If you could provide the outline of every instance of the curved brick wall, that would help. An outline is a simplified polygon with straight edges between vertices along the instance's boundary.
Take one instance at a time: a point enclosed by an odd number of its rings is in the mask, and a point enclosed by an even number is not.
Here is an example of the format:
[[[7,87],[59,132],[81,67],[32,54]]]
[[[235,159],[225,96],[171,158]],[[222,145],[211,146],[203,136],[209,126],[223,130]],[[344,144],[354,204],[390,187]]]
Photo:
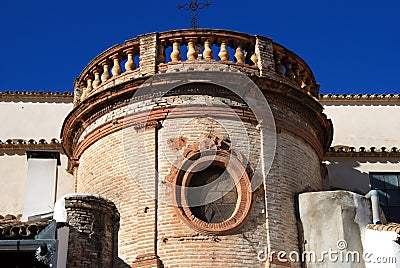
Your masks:
[[[205,235],[190,228],[178,218],[172,205],[164,202],[171,194],[163,181],[170,171],[171,161],[177,159],[181,152],[190,145],[200,141],[209,133],[226,140],[242,136],[243,126],[236,121],[228,119],[192,118],[173,118],[163,121],[162,126],[150,126],[138,129],[133,126],[112,133],[100,139],[87,148],[81,156],[77,173],[76,186],[78,192],[98,194],[112,200],[116,205],[121,215],[121,225],[119,233],[119,255],[129,266],[133,263],[138,267],[153,267],[157,263],[156,255],[166,267],[181,267],[186,264],[196,267],[202,267],[206,264],[212,267],[253,267],[260,264],[256,254],[267,245],[270,251],[289,250],[298,250],[299,243],[295,212],[295,196],[300,192],[321,189],[320,159],[314,148],[300,136],[307,122],[305,118],[293,112],[286,111],[290,116],[290,120],[297,123],[298,128],[291,131],[285,129],[278,125],[277,130],[277,147],[273,166],[264,179],[267,191],[264,195],[264,185],[260,186],[253,196],[254,201],[249,216],[241,228],[233,234],[219,236]],[[249,161],[254,167],[260,156],[260,135],[254,123],[244,122],[244,126],[248,136],[250,149]],[[148,195],[156,191],[155,178],[155,166],[160,171],[160,182],[157,186],[159,202],[155,202],[153,197]],[[185,137],[185,144],[178,148],[173,147],[168,141]],[[282,117],[278,114],[283,108],[276,104],[272,104],[272,109],[277,117]],[[246,144],[234,144],[237,151],[246,151]],[[108,114],[109,118],[117,115],[115,111]],[[307,130],[315,137],[315,130]],[[267,209],[265,210],[265,195],[267,199]],[[136,183],[140,179],[140,187]]]
[[[68,216],[69,238],[68,250],[67,267],[112,267],[119,262],[116,255],[116,249],[119,221],[119,215],[114,204],[110,201],[97,196],[78,195],[65,197],[65,206]]]
[[[264,37],[241,34],[223,30],[201,29],[194,31],[184,30],[147,34],[113,47],[97,56],[82,72],[75,83],[75,107],[65,120],[62,131],[63,147],[71,162],[71,169],[75,177],[75,188],[77,192],[98,194],[112,200],[118,208],[121,224],[118,237],[118,254],[126,265],[136,267],[224,267],[260,267],[257,255],[260,250],[276,251],[298,251],[302,246],[297,224],[295,199],[300,192],[322,190],[321,165],[323,153],[329,147],[332,137],[332,125],[322,112],[322,106],[317,102],[318,86],[310,69],[304,61],[292,52]],[[221,140],[231,147],[225,152],[246,154],[252,168],[258,167],[257,178],[263,182],[250,198],[239,200],[252,200],[252,207],[237,205],[236,210],[246,209],[247,218],[238,228],[219,232],[197,231],[195,224],[190,225],[190,213],[184,215],[170,203],[176,193],[167,184],[182,175],[171,166],[194,148],[198,149],[208,142],[222,152]],[[255,83],[267,99],[275,119],[277,146],[271,170],[265,170],[267,160],[271,155],[263,155],[262,143],[268,144],[260,131],[269,122],[258,122],[252,112],[240,99],[225,88],[209,84],[215,72],[220,75],[216,83],[226,79],[224,86],[239,86],[248,99],[259,100],[250,85]],[[199,55],[192,48],[196,45],[219,45],[222,51],[226,44],[236,49],[235,59],[231,62],[229,56],[217,60]],[[151,75],[163,73],[161,81],[155,78],[145,90],[146,95],[134,96],[136,102],[129,103],[134,94]],[[153,84],[171,86],[175,90],[162,97],[153,93]],[[190,47],[187,62],[179,59],[179,47],[186,44]],[[275,267],[300,267],[299,263],[278,263],[274,261]],[[165,49],[173,45],[172,62],[166,60]],[[248,81],[235,80],[237,72],[247,75]],[[132,65],[132,57],[139,55],[139,66]],[[199,81],[178,88],[181,81]],[[122,71],[120,64],[126,58],[128,63]]]

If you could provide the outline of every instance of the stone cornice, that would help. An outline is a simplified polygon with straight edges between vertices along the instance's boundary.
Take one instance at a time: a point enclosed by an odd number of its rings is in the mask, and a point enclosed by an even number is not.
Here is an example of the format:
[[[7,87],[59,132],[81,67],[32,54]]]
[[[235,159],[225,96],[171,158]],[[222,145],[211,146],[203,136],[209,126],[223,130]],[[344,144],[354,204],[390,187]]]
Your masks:
[[[57,150],[62,152],[63,151],[62,146],[60,141],[54,138],[49,141],[44,140],[46,139],[41,139],[37,141],[33,139],[28,140],[20,139],[8,139],[5,141],[1,141],[0,139],[0,153],[9,152],[19,152],[29,150]]]
[[[383,147],[371,147],[367,148],[365,147],[361,147],[357,148],[348,146],[335,146],[329,148],[329,150],[325,153],[325,157],[373,157],[396,158],[400,158],[400,149],[396,147],[389,148]]]
[[[64,92],[62,93],[58,91],[57,92],[53,92],[49,91],[50,92],[38,91],[13,91],[13,92],[6,90],[8,91],[0,91],[0,101],[3,100],[22,100],[53,101],[58,101],[73,102],[73,93],[68,92]]]
[[[350,103],[357,102],[400,102],[400,94],[320,94],[319,96],[319,100],[321,103],[330,102],[352,102]]]

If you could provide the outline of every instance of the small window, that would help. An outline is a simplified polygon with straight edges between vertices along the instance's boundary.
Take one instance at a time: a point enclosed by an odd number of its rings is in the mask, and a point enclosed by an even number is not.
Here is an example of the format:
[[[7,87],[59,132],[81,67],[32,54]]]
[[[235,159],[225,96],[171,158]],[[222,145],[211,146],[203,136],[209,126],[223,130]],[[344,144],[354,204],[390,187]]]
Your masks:
[[[231,177],[227,171],[221,167],[215,165],[211,165],[203,171],[197,172],[191,177],[189,184],[189,190],[187,196],[189,206],[194,216],[203,221],[209,223],[220,223],[229,219],[234,213],[237,205],[238,195],[234,180]],[[196,193],[196,191],[190,191],[190,189],[196,189],[199,194],[190,194],[192,193]],[[191,205],[193,204],[199,204],[205,204],[201,206]]]
[[[382,208],[385,214],[385,216],[388,222],[400,222],[400,172],[398,173],[370,173],[371,188],[377,190],[379,194],[379,201]]]

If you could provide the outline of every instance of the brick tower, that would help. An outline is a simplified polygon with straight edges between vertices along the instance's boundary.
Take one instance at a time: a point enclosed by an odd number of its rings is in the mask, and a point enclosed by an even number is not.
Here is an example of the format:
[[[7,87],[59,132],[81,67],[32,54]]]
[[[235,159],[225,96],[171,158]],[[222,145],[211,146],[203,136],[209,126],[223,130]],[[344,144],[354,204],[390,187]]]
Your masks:
[[[294,53],[265,37],[223,30],[199,29],[146,34],[112,47],[95,57],[84,69],[75,82],[75,106],[64,122],[62,133],[63,146],[71,161],[71,170],[75,177],[75,192],[100,195],[114,202],[120,215],[120,225],[118,237],[118,256],[124,264],[114,262],[114,266],[139,267],[300,267],[300,263],[273,259],[269,261],[260,260],[260,253],[269,254],[283,250],[287,252],[300,250],[302,246],[296,215],[296,195],[301,192],[322,190],[323,169],[321,163],[324,151],[329,147],[332,137],[332,127],[318,102],[318,86],[308,65]]]

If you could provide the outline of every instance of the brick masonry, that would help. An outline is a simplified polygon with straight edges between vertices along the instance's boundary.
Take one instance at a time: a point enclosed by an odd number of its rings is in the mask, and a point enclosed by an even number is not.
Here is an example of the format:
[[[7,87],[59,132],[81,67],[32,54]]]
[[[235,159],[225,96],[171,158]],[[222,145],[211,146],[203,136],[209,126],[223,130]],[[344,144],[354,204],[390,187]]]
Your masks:
[[[113,267],[117,262],[117,256],[116,252],[118,235],[119,219],[119,215],[114,204],[112,202],[99,197],[91,196],[75,196],[66,198],[65,203],[68,218],[69,234],[69,238],[67,264],[68,267]]]
[[[191,229],[178,219],[168,199],[171,195],[163,182],[174,162],[178,159],[185,147],[200,141],[209,133],[226,140],[230,140],[236,150],[244,153],[249,152],[248,158],[252,166],[256,166],[260,158],[260,134],[254,123],[200,116],[201,117],[165,119],[159,127],[137,128],[131,127],[113,133],[94,143],[82,154],[76,180],[78,192],[98,194],[114,201],[121,215],[121,226],[119,234],[119,255],[126,264],[142,267],[153,267],[159,257],[165,267],[180,267],[188,263],[193,267],[204,267],[204,263],[212,264],[212,267],[254,267],[260,264],[257,258],[257,252],[267,245],[270,250],[298,250],[298,234],[294,201],[297,193],[305,191],[322,189],[318,155],[307,142],[295,133],[279,129],[277,137],[277,148],[274,163],[269,174],[264,174],[264,183],[254,194],[254,202],[247,220],[237,232],[229,235],[219,236],[205,235]],[[168,140],[184,137],[187,145],[180,149],[171,147]],[[301,126],[301,116],[290,117]],[[159,172],[159,184],[156,183],[156,168]],[[190,100],[198,102],[199,96]],[[159,202],[154,201],[157,193]],[[228,98],[225,103],[233,103]],[[144,265],[150,261],[150,266]]]
[[[122,260],[114,266],[155,267],[266,267],[257,258],[258,252],[266,247],[270,251],[299,251],[300,237],[297,225],[296,206],[295,202],[297,194],[307,191],[322,190],[321,166],[322,152],[331,141],[331,125],[322,112],[322,107],[287,77],[276,75],[274,63],[274,48],[284,49],[267,38],[255,36],[255,51],[258,58],[258,69],[252,66],[238,65],[234,69],[247,73],[263,92],[269,103],[275,119],[277,139],[277,147],[274,155],[263,155],[262,140],[258,124],[246,109],[245,105],[229,94],[206,93],[194,95],[181,94],[160,98],[145,98],[129,105],[130,91],[135,91],[141,82],[137,75],[148,76],[161,71],[166,73],[209,68],[231,75],[226,65],[217,63],[184,63],[162,64],[158,62],[159,34],[153,33],[139,37],[140,70],[113,78],[118,81],[85,100],[67,117],[63,132],[64,148],[74,161],[75,188],[77,192],[101,195],[113,201],[120,214],[120,227],[118,235],[118,257]],[[255,168],[269,157],[275,157],[270,172],[257,170],[263,184],[254,191],[249,215],[240,228],[228,234],[218,235],[196,231],[182,221],[171,203],[172,193],[165,182],[173,164],[181,157],[186,148],[202,141],[209,134],[230,143],[234,150],[246,155],[251,167]],[[185,105],[223,104],[234,113],[213,114],[212,110],[198,114],[194,110],[186,109]],[[70,256],[85,260],[95,258],[74,250]],[[275,263],[268,267],[300,267],[299,263]],[[162,33],[166,39],[181,36],[178,32]],[[81,240],[78,232],[71,238],[84,245],[90,240]],[[140,118],[146,110],[156,111],[148,118]],[[300,65],[304,65],[302,60],[288,52]],[[76,218],[82,217],[84,227],[86,212]],[[253,37],[246,37],[246,41],[251,41]]]

